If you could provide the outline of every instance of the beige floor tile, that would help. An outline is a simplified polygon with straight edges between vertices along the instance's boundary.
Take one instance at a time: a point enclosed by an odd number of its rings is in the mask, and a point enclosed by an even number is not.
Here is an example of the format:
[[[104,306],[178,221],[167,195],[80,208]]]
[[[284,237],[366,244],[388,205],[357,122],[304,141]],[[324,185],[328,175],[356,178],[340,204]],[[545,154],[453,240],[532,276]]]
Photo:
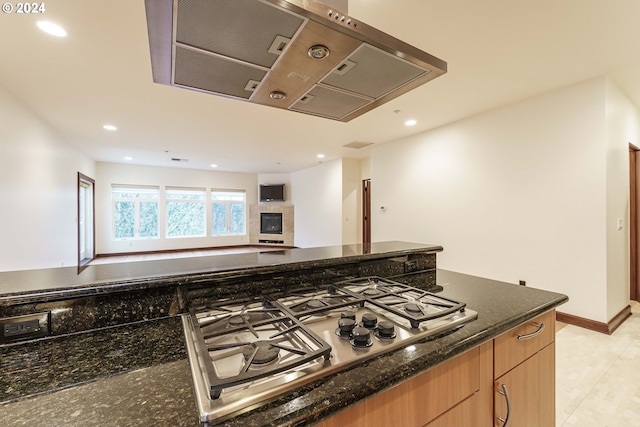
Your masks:
[[[561,427],[625,427],[640,426],[640,308],[635,302],[632,306],[632,316],[610,336],[569,325],[556,333],[557,389],[556,426]]]

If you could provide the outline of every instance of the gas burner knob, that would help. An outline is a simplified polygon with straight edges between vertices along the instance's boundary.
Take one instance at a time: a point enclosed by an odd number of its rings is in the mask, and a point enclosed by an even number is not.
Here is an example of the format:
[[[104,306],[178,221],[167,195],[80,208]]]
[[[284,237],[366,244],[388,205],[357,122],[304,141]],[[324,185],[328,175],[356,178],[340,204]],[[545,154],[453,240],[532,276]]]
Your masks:
[[[346,318],[353,319],[355,322],[356,316],[356,315],[355,311],[351,310],[346,310],[342,312],[341,313],[341,318]]]
[[[351,337],[352,330],[354,329],[356,323],[354,319],[346,318],[341,318],[338,322],[338,329],[336,330],[336,334],[343,337]]]
[[[377,321],[377,317],[375,314],[371,313],[364,313],[362,317],[362,324],[365,328],[372,329],[376,327]]]
[[[369,329],[362,327],[355,327],[352,332],[352,343],[354,347],[369,347],[372,343],[370,337],[371,333]]]
[[[395,336],[395,329],[394,324],[388,321],[382,321],[378,323],[378,333],[379,337],[384,338],[394,338]]]

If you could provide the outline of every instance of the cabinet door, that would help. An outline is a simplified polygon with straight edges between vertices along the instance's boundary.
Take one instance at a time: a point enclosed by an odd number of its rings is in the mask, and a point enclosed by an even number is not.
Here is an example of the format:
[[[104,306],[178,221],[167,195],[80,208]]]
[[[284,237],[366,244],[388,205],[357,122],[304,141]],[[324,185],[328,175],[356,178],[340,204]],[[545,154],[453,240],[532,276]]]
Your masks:
[[[466,426],[474,426],[479,425],[478,414],[481,412],[479,407],[482,403],[478,393],[476,393],[426,425],[425,427],[443,427]]]
[[[555,345],[552,343],[495,381],[494,393],[495,413],[495,426],[524,427],[555,426]]]
[[[480,387],[480,346],[459,356],[398,385],[380,394],[374,396],[320,423],[317,427],[387,427],[391,426],[414,427],[421,427],[436,417],[478,391]],[[491,357],[491,351],[482,353],[488,353]],[[478,414],[472,414],[476,419]]]

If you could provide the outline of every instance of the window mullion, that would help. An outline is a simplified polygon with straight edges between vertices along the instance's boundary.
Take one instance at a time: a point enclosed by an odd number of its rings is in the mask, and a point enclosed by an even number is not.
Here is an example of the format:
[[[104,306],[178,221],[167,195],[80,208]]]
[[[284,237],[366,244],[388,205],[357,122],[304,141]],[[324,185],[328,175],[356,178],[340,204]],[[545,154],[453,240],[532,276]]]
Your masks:
[[[140,214],[141,216],[140,207],[140,200],[136,199],[134,203],[134,238],[137,238],[136,239],[140,238]]]

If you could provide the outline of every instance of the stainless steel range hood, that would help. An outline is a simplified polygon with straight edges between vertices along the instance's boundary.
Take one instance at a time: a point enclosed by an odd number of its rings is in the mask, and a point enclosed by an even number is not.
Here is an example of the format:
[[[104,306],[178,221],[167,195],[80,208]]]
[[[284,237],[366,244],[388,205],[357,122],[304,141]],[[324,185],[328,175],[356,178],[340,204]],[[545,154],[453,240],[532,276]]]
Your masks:
[[[446,62],[365,24],[330,6],[311,0],[145,0],[153,74],[155,82],[347,122],[445,73],[447,66]]]

